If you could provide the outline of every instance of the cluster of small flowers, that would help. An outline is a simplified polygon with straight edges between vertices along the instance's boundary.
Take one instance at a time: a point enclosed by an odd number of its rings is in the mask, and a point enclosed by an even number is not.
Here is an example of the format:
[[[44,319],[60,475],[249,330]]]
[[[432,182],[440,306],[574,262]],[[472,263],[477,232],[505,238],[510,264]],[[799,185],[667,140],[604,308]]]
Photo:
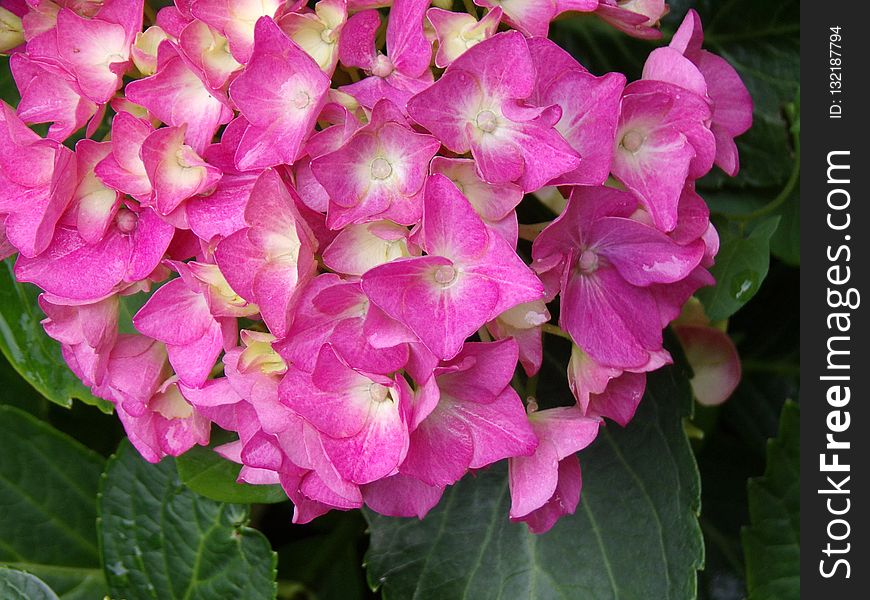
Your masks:
[[[713,283],[708,270],[719,245],[705,204],[693,184],[716,164],[732,176],[739,169],[734,139],[751,125],[751,99],[736,73],[722,58],[703,50],[699,17],[691,11],[669,44],[650,53],[641,80],[630,83],[618,72],[596,77],[546,37],[551,20],[567,10],[592,12],[632,36],[655,38],[664,0],[476,0],[461,13],[430,6],[430,0],[320,0],[310,8],[301,0],[179,0],[155,13],[141,0],[2,0],[0,40],[22,98],[16,110],[4,104],[0,116],[0,255],[17,253],[15,277],[40,286],[46,333],[61,343],[67,364],[97,395],[113,403],[133,445],[151,462],[208,442],[212,423],[239,436],[216,451],[241,464],[240,481],[281,485],[295,505],[295,523],[365,504],[386,515],[422,517],[467,471],[509,458],[512,517],[540,533],[577,507],[582,479],[576,453],[593,441],[605,416],[623,425],[631,419],[645,387],[645,373],[670,362],[661,334],[698,287]],[[542,366],[542,328],[568,336],[574,342],[568,377],[576,405],[539,410],[533,397],[525,404],[511,384],[518,366],[532,377]],[[546,198],[561,214],[548,226],[518,226],[515,208],[532,192]],[[122,333],[118,315],[138,296],[146,300]],[[533,240],[531,266],[516,253],[518,237]],[[559,296],[561,331],[551,324],[547,304]],[[104,141],[90,140],[108,113],[114,115]],[[28,126],[50,122],[45,139]],[[83,128],[86,135],[71,148],[69,137]]]

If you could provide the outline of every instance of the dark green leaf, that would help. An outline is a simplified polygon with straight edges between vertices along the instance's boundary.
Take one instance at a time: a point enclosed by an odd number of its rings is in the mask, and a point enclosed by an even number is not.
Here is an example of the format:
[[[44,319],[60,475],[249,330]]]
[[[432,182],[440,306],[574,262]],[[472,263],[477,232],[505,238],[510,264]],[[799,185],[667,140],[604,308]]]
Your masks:
[[[277,559],[265,537],[259,532],[246,526],[249,514],[247,506],[219,503],[197,495],[181,484],[173,459],[167,458],[155,465],[145,462],[128,443],[124,441],[114,457],[110,459],[101,484],[98,521],[105,572],[113,595],[127,600],[150,599],[210,600],[216,598],[241,598],[255,600],[274,598],[276,593],[275,572]]]
[[[35,574],[46,581],[65,598],[83,598],[88,596],[65,595],[81,588],[90,590],[88,597],[98,597],[105,592],[105,585],[99,567],[99,555],[95,528],[97,487],[104,460],[74,440],[20,410],[7,406],[0,406],[0,500],[0,563]]]
[[[721,232],[721,245],[715,263],[711,271],[716,280],[716,285],[699,290],[698,297],[704,305],[707,315],[713,320],[720,320],[730,317],[755,295],[768,272],[770,257],[770,239],[779,224],[779,217],[771,217],[761,222],[746,235],[735,226],[726,228]]]
[[[798,405],[789,401],[783,408],[778,437],[769,441],[767,451],[767,465],[763,476],[749,481],[748,487],[750,524],[742,533],[746,564],[747,586],[750,600],[797,600],[800,596],[800,501],[799,478],[800,457],[799,440],[800,417]]]
[[[712,181],[729,185],[764,187],[782,186],[791,174],[794,155],[785,108],[795,97],[799,84],[799,0],[786,0],[782,2],[759,2],[755,0],[733,0],[729,2],[702,0],[696,6],[704,22],[706,48],[726,59],[738,71],[754,101],[753,127],[745,134],[737,138],[741,169],[735,181],[717,174]]]
[[[225,459],[209,448],[195,446],[176,459],[179,477],[188,488],[201,495],[220,502],[249,503],[273,503],[286,501],[287,497],[279,485],[252,485],[236,482],[241,466]]]
[[[780,223],[770,242],[770,247],[772,254],[790,265],[800,266],[800,186],[799,180],[793,191],[777,212],[780,216]]]
[[[12,258],[4,260],[0,268],[0,350],[19,374],[46,398],[62,406],[71,407],[73,397],[98,407],[105,412],[112,412],[111,404],[94,396],[68,368],[61,355],[60,344],[46,335],[40,322],[45,317],[37,303],[39,292],[34,285],[17,283],[12,272],[13,262]]]
[[[461,598],[487,599],[616,598],[686,599],[696,596],[696,570],[703,565],[703,547],[697,519],[700,490],[696,464],[683,428],[683,418],[690,412],[691,398],[687,380],[672,367],[651,375],[647,393],[633,422],[624,430],[612,424],[603,429],[594,445],[581,453],[584,478],[583,494],[576,514],[562,519],[549,533],[538,536],[528,533],[524,525],[508,522],[509,495],[504,466],[487,469],[474,477],[467,477],[445,493],[440,505],[422,521],[384,517],[366,512],[372,533],[371,546],[366,558],[370,585],[381,587],[386,600]]]
[[[59,600],[57,595],[42,581],[33,575],[20,571],[0,567],[0,597],[4,600]]]

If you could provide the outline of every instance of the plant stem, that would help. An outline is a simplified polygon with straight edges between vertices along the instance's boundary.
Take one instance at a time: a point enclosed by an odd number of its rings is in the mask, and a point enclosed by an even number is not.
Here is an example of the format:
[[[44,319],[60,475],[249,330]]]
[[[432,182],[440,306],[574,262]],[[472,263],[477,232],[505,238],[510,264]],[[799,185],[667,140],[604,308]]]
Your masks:
[[[558,336],[573,342],[571,336],[566,332],[557,326],[553,325],[549,323],[546,323],[541,326],[543,332],[552,335]]]
[[[518,230],[519,238],[528,241],[533,242],[543,229],[544,229],[553,221],[551,221],[532,224],[520,224]]]
[[[468,13],[476,18],[478,17],[477,8],[474,4],[472,0],[463,0],[464,7]]]

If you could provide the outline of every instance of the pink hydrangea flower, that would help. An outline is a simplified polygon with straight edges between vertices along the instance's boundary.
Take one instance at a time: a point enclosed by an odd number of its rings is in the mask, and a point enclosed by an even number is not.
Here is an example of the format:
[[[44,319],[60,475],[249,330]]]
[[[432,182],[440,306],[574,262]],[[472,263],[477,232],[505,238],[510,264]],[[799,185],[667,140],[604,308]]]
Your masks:
[[[407,326],[438,358],[449,359],[459,353],[466,338],[495,316],[520,303],[540,299],[543,295],[543,286],[505,241],[486,227],[467,200],[445,176],[437,174],[430,176],[425,189],[421,244],[426,256],[396,260],[374,268],[362,276],[362,287],[367,296],[390,316]]]
[[[408,101],[408,112],[415,121],[430,131],[451,151],[461,154],[471,151],[482,179],[490,183],[516,182],[525,192],[534,191],[561,174],[574,169],[580,164],[580,157],[553,127],[560,117],[559,107],[531,107],[523,103],[534,91],[535,71],[527,41],[518,32],[504,32],[474,46],[452,63],[437,82]]]
[[[651,51],[640,80],[628,84],[621,73],[594,75],[545,36],[553,19],[567,11],[593,12],[630,36],[656,38],[664,0],[474,0],[488,11],[451,12],[424,0],[319,0],[310,7],[299,0],[179,0],[160,9],[144,32],[141,0],[5,0],[0,8],[0,51],[7,52],[21,102],[0,107],[0,258],[15,255],[15,278],[40,286],[45,333],[59,342],[68,367],[98,396],[111,401],[133,445],[150,462],[208,443],[212,423],[236,436],[214,451],[240,465],[238,482],[280,485],[294,505],[293,522],[303,524],[330,511],[368,507],[384,515],[424,518],[447,488],[471,471],[508,459],[512,519],[541,534],[578,506],[582,484],[578,454],[594,439],[604,418],[624,426],[633,418],[650,372],[670,362],[661,330],[672,323],[695,370],[693,389],[700,402],[719,403],[739,380],[739,360],[725,333],[693,318],[695,290],[709,283],[720,239],[694,183],[716,164],[732,175],[739,165],[734,139],[751,125],[752,102],[735,71],[724,60],[701,49],[703,34],[697,13],[690,11],[668,46]],[[577,404],[541,410],[531,392],[544,356],[545,331],[574,340],[566,378]],[[550,223],[519,223],[528,192],[560,216]],[[119,311],[128,300],[145,302],[132,318],[137,335],[119,334]],[[111,118],[109,136],[94,138],[104,118]],[[549,323],[557,299],[562,333]],[[27,125],[49,123],[45,140]],[[523,260],[532,240],[532,267]]]
[[[380,100],[373,110],[370,123],[353,134],[348,141],[337,150],[314,159],[311,164],[312,172],[329,196],[328,217],[327,222],[330,228],[339,229],[351,223],[361,223],[385,218],[404,225],[411,225],[420,220],[422,212],[421,192],[427,173],[429,163],[441,145],[433,136],[413,132],[397,107],[388,100]]]
[[[559,281],[562,297],[560,324],[583,350],[603,364],[625,368],[638,367],[648,362],[652,353],[661,350],[662,342],[656,297],[650,285],[676,283],[686,278],[698,265],[704,253],[704,244],[699,240],[682,247],[653,227],[628,218],[635,211],[636,201],[631,194],[608,188],[577,188],[573,192],[564,213],[542,232],[533,245],[534,266],[541,273],[550,273]]]

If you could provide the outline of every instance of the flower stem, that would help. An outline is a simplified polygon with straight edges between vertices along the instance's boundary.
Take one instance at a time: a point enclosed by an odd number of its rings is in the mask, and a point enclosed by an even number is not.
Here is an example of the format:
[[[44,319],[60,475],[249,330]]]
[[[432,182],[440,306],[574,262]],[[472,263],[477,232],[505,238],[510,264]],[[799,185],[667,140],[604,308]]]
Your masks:
[[[536,238],[552,221],[546,221],[548,222],[543,222],[531,224],[520,224],[518,230],[519,238],[528,241],[533,242]]]
[[[463,0],[464,7],[468,13],[478,19],[477,9],[472,0]]]
[[[549,323],[546,323],[541,326],[543,332],[552,335],[558,336],[573,342],[570,334],[558,327]]]

